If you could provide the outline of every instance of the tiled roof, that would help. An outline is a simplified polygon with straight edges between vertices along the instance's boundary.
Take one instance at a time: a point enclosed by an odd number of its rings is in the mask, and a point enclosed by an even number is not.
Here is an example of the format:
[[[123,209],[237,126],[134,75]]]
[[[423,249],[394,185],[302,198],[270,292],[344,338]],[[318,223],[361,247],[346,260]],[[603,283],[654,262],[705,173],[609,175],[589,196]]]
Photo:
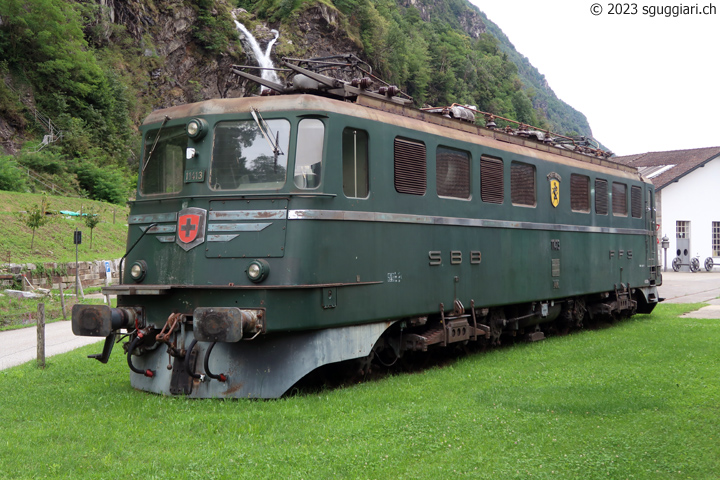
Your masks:
[[[651,180],[658,191],[659,190],[712,160],[720,156],[720,147],[709,147],[696,149],[659,152],[652,152],[611,158],[612,161],[637,168],[639,172]]]

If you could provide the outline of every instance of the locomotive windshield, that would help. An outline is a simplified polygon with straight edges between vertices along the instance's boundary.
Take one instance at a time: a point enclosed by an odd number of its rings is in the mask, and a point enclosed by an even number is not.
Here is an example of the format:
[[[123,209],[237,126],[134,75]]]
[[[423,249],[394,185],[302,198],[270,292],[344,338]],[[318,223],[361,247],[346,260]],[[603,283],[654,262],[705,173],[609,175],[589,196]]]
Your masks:
[[[210,187],[215,190],[240,190],[279,189],[285,184],[287,164],[287,154],[290,134],[290,123],[286,120],[277,119],[265,121],[266,132],[261,129],[255,120],[222,122],[217,124],[215,131],[212,158],[209,177]]]
[[[141,192],[145,194],[176,193],[181,190],[183,183],[183,174],[185,163],[185,150],[188,140],[185,125],[167,127],[148,131],[145,137],[145,147],[143,159],[141,177]]]

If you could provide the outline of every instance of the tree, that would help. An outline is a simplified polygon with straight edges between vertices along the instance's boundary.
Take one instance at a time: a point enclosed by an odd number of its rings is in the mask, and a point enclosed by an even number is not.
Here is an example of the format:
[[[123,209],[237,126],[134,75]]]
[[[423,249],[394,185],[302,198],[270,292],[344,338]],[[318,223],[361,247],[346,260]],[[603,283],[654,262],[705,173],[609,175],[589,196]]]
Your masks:
[[[96,226],[100,223],[101,219],[99,215],[96,211],[95,207],[91,207],[86,215],[83,220],[85,224],[90,230],[90,249],[92,249],[93,237],[93,231]]]
[[[51,221],[52,217],[48,216],[48,210],[50,205],[46,194],[43,194],[40,205],[36,204],[30,208],[27,212],[21,212],[19,215],[25,225],[32,229],[31,250],[34,248],[34,241],[35,231],[39,228],[45,225]]]

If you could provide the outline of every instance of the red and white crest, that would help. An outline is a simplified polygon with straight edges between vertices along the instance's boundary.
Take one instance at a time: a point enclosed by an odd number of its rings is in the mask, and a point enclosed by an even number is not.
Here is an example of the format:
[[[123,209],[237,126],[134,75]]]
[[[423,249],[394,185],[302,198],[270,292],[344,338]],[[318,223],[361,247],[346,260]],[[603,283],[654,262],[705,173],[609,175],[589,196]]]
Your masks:
[[[189,243],[196,239],[201,216],[194,214],[187,214],[179,217],[178,232],[178,236],[181,242],[185,243]]]
[[[206,210],[198,208],[190,207],[179,212],[177,228],[177,242],[179,246],[187,251],[196,246],[204,242],[206,217]]]

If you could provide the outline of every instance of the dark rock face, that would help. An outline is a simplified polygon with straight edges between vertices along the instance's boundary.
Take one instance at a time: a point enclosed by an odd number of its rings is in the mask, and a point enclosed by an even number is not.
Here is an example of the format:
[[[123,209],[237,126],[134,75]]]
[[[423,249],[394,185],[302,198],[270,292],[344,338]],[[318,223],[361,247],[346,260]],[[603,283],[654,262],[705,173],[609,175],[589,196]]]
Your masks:
[[[226,54],[214,56],[209,54],[200,47],[193,36],[193,29],[198,19],[198,12],[185,2],[176,0],[155,1],[153,10],[147,6],[147,2],[132,0],[107,0],[111,19],[125,26],[142,47],[146,57],[157,57],[159,66],[148,73],[149,86],[160,101],[153,107],[158,108],[193,102],[211,98],[220,98],[242,96],[245,90],[242,84],[230,72],[230,66],[238,60]]]
[[[18,147],[15,140],[20,140],[18,136],[20,132],[4,118],[0,117],[0,144],[2,147],[0,154],[9,155],[15,155],[18,151]]]
[[[238,32],[238,51],[213,55],[200,48],[192,34],[198,19],[197,11],[182,0],[155,0],[153,10],[144,2],[136,0],[105,0],[115,22],[123,24],[133,36],[143,47],[144,55],[158,58],[159,66],[148,73],[148,87],[160,101],[154,108],[158,108],[216,98],[240,97],[247,93],[247,81],[239,78],[231,73],[231,65],[236,64],[258,65],[242,33]],[[260,23],[250,14],[242,9],[231,10],[234,16],[248,28],[263,48],[274,38],[273,28],[279,30],[280,35],[271,55],[274,65],[279,64],[278,51],[289,51],[304,57],[326,56],[341,53],[352,53],[362,56],[362,49],[352,41],[340,25],[337,11],[323,4],[316,4],[303,11],[292,23],[291,31],[287,31],[288,27]],[[221,0],[222,4],[230,10],[229,2]],[[146,45],[148,36],[153,45]]]
[[[340,25],[337,12],[323,4],[317,4],[301,13],[298,19],[298,30],[301,35],[300,50],[304,51],[304,56],[309,58],[351,53],[364,58],[362,49],[350,39],[345,31]]]

